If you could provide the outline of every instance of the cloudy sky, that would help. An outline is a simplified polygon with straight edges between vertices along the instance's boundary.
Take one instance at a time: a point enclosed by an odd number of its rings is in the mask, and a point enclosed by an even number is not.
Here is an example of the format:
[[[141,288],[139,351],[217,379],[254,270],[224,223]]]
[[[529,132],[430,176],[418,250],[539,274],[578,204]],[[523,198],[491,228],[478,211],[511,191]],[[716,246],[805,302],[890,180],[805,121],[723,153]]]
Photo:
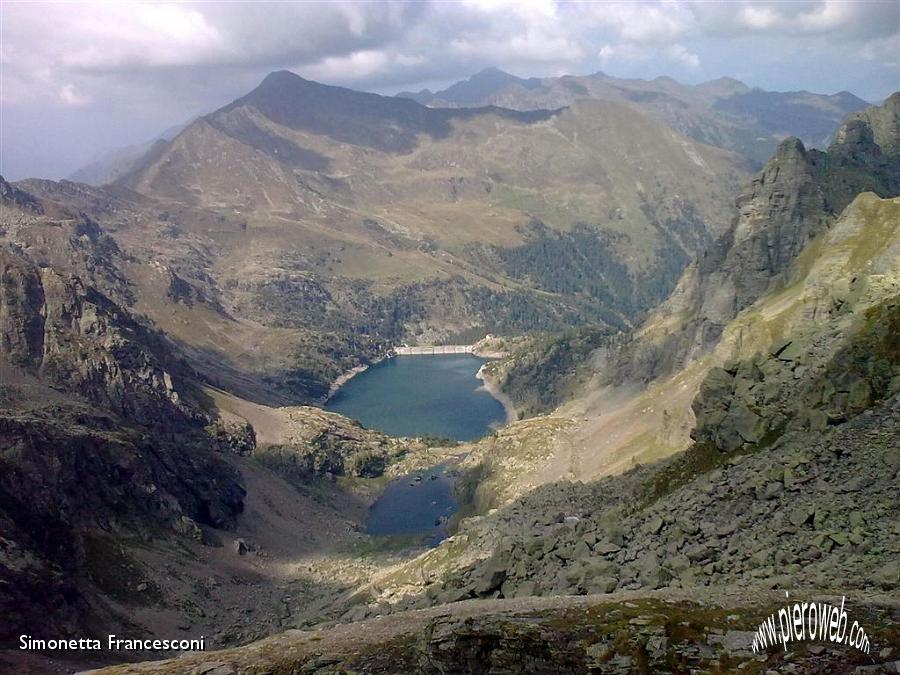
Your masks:
[[[611,75],[650,78],[665,74],[692,83],[727,75],[772,90],[850,91],[873,102],[900,88],[900,4],[899,0],[705,1],[622,1],[480,0],[396,2],[46,2],[3,0],[0,4],[0,173],[11,180],[31,176],[62,178],[105,150],[148,140],[169,127],[219,107],[249,90],[271,70],[286,68],[313,79],[381,93],[446,85],[493,64],[520,76],[587,74],[601,70]]]

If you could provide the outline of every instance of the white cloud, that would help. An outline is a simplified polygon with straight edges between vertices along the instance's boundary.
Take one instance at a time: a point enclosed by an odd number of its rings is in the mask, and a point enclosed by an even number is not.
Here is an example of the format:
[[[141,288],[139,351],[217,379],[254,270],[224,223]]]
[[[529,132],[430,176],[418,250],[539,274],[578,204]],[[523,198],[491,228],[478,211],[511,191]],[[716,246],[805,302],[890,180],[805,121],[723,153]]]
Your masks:
[[[467,60],[479,60],[496,63],[542,63],[559,64],[576,62],[585,57],[585,51],[556,3],[551,0],[535,0],[530,2],[518,0],[464,0],[459,6],[464,8],[466,22],[476,28],[455,32],[436,31],[446,42],[448,48],[456,58]],[[459,10],[449,5],[439,9],[439,17]]]
[[[598,3],[588,2],[582,5],[583,20],[594,26],[604,27],[613,30],[618,38],[624,41],[640,43],[659,43],[677,39],[687,34],[692,30],[694,21],[693,17],[685,4],[670,1],[659,3],[643,2],[621,3]]]
[[[668,46],[656,45],[643,45],[631,42],[621,42],[623,43],[605,44],[600,48],[597,54],[605,68],[614,63],[638,63],[656,59],[663,61],[668,61],[678,66],[692,69],[700,67],[700,59],[698,55],[689,51],[683,44],[675,43]]]
[[[836,42],[863,42],[893,34],[900,26],[900,11],[895,0],[796,0],[785,2],[774,0],[741,0],[725,3],[716,3],[694,0],[688,4],[694,17],[695,29],[699,34],[718,35],[764,34],[774,36],[828,36]]]
[[[425,57],[419,56],[391,53],[379,50],[362,50],[343,56],[329,57],[312,64],[298,67],[297,71],[305,77],[328,82],[354,82],[395,69],[411,68],[425,63]]]
[[[869,41],[865,43],[859,51],[860,57],[866,60],[880,62],[887,66],[891,66],[897,69],[898,73],[898,87],[900,87],[900,32],[892,35],[879,39]]]
[[[684,45],[676,43],[667,48],[666,53],[671,59],[685,66],[692,68],[698,68],[700,65],[700,61],[699,56],[689,51]]]
[[[165,89],[165,81],[199,72],[260,73],[282,67],[293,67],[324,78],[360,82],[370,75],[380,78],[459,76],[484,65],[576,71],[597,53],[601,62],[657,59],[696,69],[701,65],[696,40],[757,35],[799,40],[823,37],[836,42],[855,42],[859,55],[883,53],[900,26],[896,3],[879,1],[803,0],[792,2],[753,0],[713,3],[696,0],[623,0],[614,2],[534,0],[463,0],[459,2],[429,2],[167,3],[159,2],[7,3],[3,5],[2,61],[4,68],[4,101],[53,100],[69,105],[72,99],[109,97],[111,83],[121,83],[129,96],[140,86]],[[78,92],[78,98],[59,94],[66,84]]]
[[[615,62],[629,62],[646,61],[651,57],[651,53],[647,48],[639,46],[633,43],[624,43],[604,44],[599,50],[598,55],[604,65],[607,66]]]
[[[738,13],[738,20],[746,27],[756,30],[763,30],[771,28],[777,25],[781,19],[780,15],[771,8],[767,7],[743,6]]]
[[[67,106],[81,107],[89,105],[93,100],[89,97],[80,93],[74,85],[70,84],[65,84],[60,88],[59,95],[60,100]]]

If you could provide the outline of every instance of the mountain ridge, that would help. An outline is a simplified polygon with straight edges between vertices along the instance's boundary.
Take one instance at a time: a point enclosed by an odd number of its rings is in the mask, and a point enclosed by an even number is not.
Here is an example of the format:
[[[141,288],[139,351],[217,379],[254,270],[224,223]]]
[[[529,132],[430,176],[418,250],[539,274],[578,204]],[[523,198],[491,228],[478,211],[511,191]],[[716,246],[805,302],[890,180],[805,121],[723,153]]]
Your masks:
[[[621,79],[599,72],[591,75],[542,78],[535,85],[533,77],[526,88],[521,79],[513,76],[495,78],[493,87],[480,87],[481,98],[471,96],[464,80],[441,92],[417,97],[420,102],[435,106],[457,105],[461,106],[490,103],[515,109],[550,108],[568,105],[579,97],[626,101],[645,114],[649,114],[696,140],[739,152],[758,165],[766,161],[780,140],[791,135],[800,137],[807,146],[826,146],[834,129],[847,114],[865,108],[868,103],[846,92],[829,95],[814,94],[806,91],[786,92],[769,92],[749,86],[732,78],[724,77],[694,85],[686,85],[668,77],[658,77],[653,80]],[[397,96],[410,95],[403,91]]]
[[[234,232],[214,237],[234,292],[229,312],[263,321],[341,331],[364,310],[385,327],[373,338],[397,340],[445,340],[466,332],[505,332],[558,327],[592,317],[617,326],[628,325],[672,284],[679,268],[729,216],[725,196],[743,175],[744,163],[734,155],[694,143],[617,103],[586,101],[562,110],[518,113],[494,108],[433,110],[411,102],[312,83],[289,73],[278,73],[253,92],[192,124],[120,184],[156,200],[203,209],[243,222],[239,237],[254,246],[256,259],[237,254]],[[587,268],[562,280],[551,268],[525,270],[520,263],[548,245],[559,253],[575,245],[599,249]],[[273,289],[288,283],[316,298],[317,308],[290,307]],[[309,255],[311,250],[346,250],[343,256]],[[461,310],[449,316],[436,308],[443,303]],[[517,316],[496,308],[518,305]]]

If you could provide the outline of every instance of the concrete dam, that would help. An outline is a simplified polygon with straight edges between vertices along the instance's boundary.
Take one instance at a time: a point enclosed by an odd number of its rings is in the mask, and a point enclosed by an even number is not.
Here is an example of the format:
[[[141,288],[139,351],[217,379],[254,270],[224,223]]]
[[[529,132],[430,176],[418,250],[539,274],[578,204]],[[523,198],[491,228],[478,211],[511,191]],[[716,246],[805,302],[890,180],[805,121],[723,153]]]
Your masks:
[[[462,354],[473,353],[475,349],[475,344],[468,345],[444,345],[398,346],[393,348],[393,353],[398,356],[415,355],[433,355]]]

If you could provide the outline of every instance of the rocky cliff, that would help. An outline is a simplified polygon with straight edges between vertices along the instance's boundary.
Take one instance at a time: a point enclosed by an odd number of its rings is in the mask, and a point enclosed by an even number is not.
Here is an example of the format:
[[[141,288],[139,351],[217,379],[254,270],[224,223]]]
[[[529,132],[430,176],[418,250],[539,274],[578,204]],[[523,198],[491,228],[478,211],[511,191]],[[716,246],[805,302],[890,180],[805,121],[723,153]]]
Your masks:
[[[687,362],[708,352],[719,340],[726,323],[764,294],[786,285],[785,271],[812,239],[826,230],[860,192],[870,191],[884,198],[900,194],[900,159],[890,129],[896,130],[900,109],[900,94],[894,94],[881,106],[853,116],[841,126],[827,152],[808,150],[796,138],[783,141],[772,159],[737,200],[738,213],[730,227],[707,252],[688,268],[670,298],[660,306],[609,364],[608,379],[617,382],[638,377],[648,381],[683,367]]]
[[[194,375],[166,338],[127,308],[133,298],[118,266],[124,258],[114,242],[88,217],[3,183],[3,237],[0,243],[0,460],[0,521],[3,525],[0,577],[3,581],[1,635],[3,639],[39,622],[67,634],[99,615],[121,624],[103,600],[102,557],[97,558],[97,542],[138,537],[150,540],[204,527],[231,529],[243,507],[244,490],[240,474],[217,457],[203,427],[210,417]]]

